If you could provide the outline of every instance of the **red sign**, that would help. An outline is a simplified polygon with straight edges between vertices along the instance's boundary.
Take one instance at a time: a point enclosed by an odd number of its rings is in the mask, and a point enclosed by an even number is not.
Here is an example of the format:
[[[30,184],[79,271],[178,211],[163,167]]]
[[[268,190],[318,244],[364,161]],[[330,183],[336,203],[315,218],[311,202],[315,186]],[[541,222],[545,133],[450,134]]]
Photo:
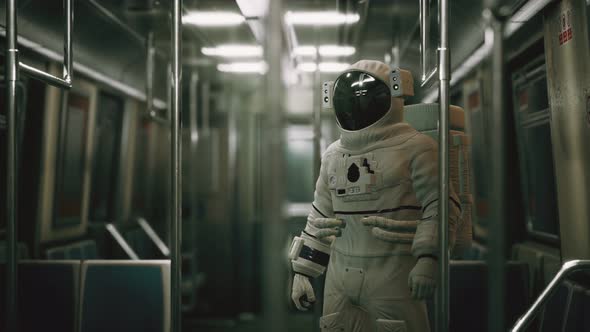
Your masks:
[[[560,23],[559,42],[560,46],[565,44],[573,38],[573,34],[571,24],[571,10],[568,10],[560,15]]]

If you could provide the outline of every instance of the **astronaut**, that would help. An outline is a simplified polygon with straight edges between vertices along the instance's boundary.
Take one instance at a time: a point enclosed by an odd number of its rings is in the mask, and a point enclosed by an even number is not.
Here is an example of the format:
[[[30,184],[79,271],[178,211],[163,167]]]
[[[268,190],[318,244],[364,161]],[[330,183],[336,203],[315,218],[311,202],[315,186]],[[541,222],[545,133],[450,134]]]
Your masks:
[[[310,280],[327,272],[324,294],[323,315],[320,320],[321,331],[397,331],[422,332],[430,330],[424,300],[432,296],[436,287],[438,247],[438,145],[432,138],[418,132],[408,124],[403,122],[403,95],[413,95],[413,81],[409,72],[391,67],[378,61],[362,60],[352,65],[334,81],[333,104],[341,135],[339,140],[330,145],[322,156],[320,174],[316,184],[313,206],[301,235],[295,238],[291,247],[290,256],[295,274],[292,289],[292,299],[299,310],[307,310],[316,299]],[[456,224],[461,212],[457,197],[451,191],[449,210],[449,246],[453,245]]]

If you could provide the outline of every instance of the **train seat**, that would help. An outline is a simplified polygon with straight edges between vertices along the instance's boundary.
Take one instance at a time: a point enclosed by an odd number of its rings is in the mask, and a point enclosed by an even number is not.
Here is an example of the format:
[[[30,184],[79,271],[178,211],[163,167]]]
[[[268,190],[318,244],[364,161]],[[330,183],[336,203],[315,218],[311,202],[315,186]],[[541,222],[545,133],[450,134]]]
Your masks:
[[[135,331],[150,332],[157,332],[168,331],[170,327],[170,262],[166,260],[133,261],[101,260],[83,261],[81,272],[80,332],[108,331],[115,332],[131,332]]]
[[[450,270],[450,330],[455,332],[487,331],[488,295],[487,266],[485,261],[461,261],[451,261]],[[506,295],[505,312],[508,324],[515,322],[528,306],[528,266],[521,262],[508,262],[506,278]]]
[[[31,261],[19,261],[18,274],[18,297],[19,331],[27,332],[31,331],[55,331],[72,332],[77,331],[76,326],[77,320],[79,293],[80,261],[63,260],[57,261]],[[3,286],[5,283],[5,267],[3,263],[0,267],[0,279]],[[0,315],[0,326],[4,327],[6,323],[4,315]],[[5,287],[0,287],[0,298],[5,299]],[[5,313],[5,301],[0,301],[0,312]]]
[[[19,242],[18,245],[18,249],[19,259],[25,259],[29,258],[29,253],[28,248],[25,243]],[[0,241],[0,263],[6,262],[7,253],[6,252],[6,242],[4,241]]]
[[[530,297],[536,297],[543,290],[557,272],[560,266],[559,249],[532,242],[516,243],[512,248],[512,257],[514,260],[526,262],[529,266],[530,275],[529,276],[529,280],[531,292]]]
[[[471,248],[468,249],[461,258],[461,259],[468,260],[486,260],[487,256],[487,248],[483,245],[477,242],[478,241],[473,241],[472,244]]]
[[[56,260],[59,259],[78,259],[82,260],[87,259],[99,259],[98,254],[96,242],[92,240],[84,240],[78,242],[72,243],[64,246],[56,247],[51,248],[46,251],[46,255],[48,259]]]

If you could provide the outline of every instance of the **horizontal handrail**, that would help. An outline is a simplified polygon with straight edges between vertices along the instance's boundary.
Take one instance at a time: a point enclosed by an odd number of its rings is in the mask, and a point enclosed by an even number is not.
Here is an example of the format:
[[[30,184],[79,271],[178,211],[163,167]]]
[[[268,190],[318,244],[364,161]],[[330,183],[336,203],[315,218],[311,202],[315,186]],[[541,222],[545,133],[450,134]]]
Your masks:
[[[522,317],[518,319],[511,331],[516,332],[523,331],[528,325],[538,312],[546,303],[550,297],[554,294],[557,289],[557,287],[566,277],[575,272],[587,270],[590,270],[590,260],[572,260],[564,263],[556,275],[533,304]]]
[[[38,79],[43,82],[60,88],[64,88],[68,89],[72,87],[72,83],[67,81],[66,80],[47,73],[43,71],[23,63],[19,61],[19,69],[24,73],[31,77]]]
[[[65,27],[64,36],[64,46],[63,69],[63,77],[60,78],[21,62],[18,63],[20,69],[26,74],[45,83],[64,89],[70,89],[72,86],[72,62],[73,64],[72,55],[72,38],[73,16],[73,0],[64,0],[64,12],[65,18],[64,29]]]

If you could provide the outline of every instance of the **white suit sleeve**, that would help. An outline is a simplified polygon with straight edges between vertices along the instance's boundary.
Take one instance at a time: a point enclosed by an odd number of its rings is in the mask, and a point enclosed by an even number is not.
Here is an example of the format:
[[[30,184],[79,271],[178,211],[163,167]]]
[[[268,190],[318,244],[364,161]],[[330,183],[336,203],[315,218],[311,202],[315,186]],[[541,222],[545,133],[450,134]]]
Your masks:
[[[294,246],[296,241],[300,241],[299,248],[293,255],[292,260],[293,270],[297,273],[303,274],[310,277],[316,277],[324,273],[329,262],[330,246],[330,242],[329,238],[321,238],[316,237],[319,230],[312,224],[315,219],[320,218],[334,218],[331,195],[328,184],[327,166],[323,157],[320,172],[316,185],[312,207],[308,217],[306,227],[302,232],[300,237],[295,239]]]
[[[439,200],[438,191],[438,149],[434,141],[432,146],[416,154],[411,162],[410,168],[414,191],[418,200],[422,206],[422,219],[418,225],[412,246],[412,254],[417,257],[424,256],[431,256],[438,257],[439,250],[438,245],[438,223],[440,219],[438,215],[438,204]],[[456,226],[461,213],[459,200],[450,185],[449,218],[449,250],[453,247],[455,238]]]

